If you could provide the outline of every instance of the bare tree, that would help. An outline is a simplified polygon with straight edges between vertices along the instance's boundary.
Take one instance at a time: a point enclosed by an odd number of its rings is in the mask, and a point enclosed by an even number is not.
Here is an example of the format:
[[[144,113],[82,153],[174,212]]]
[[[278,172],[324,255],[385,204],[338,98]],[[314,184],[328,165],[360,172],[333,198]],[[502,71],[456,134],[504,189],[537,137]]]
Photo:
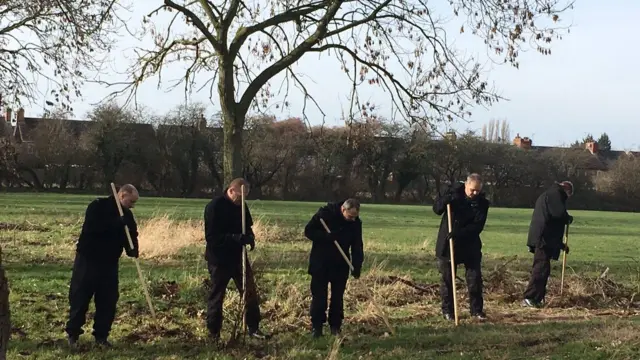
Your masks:
[[[163,120],[163,124],[158,128],[158,137],[160,145],[165,157],[174,168],[178,176],[180,193],[184,196],[190,196],[196,189],[201,160],[203,156],[203,152],[206,123],[204,117],[205,105],[197,103],[195,104],[184,104],[177,107],[166,115]]]
[[[68,109],[72,96],[81,96],[80,88],[91,72],[100,71],[105,59],[104,57],[110,50],[121,22],[117,15],[117,11],[124,8],[122,0],[32,0],[27,2],[19,0],[5,0],[0,2],[0,94],[4,95],[4,100],[17,106],[25,100],[32,101],[37,100],[37,80],[43,78],[49,81],[53,87],[49,94],[45,94],[49,106],[54,104],[51,100]]]
[[[72,130],[65,122],[69,114],[65,110],[58,109],[45,114],[45,120],[39,123],[35,128],[32,135],[36,154],[39,164],[43,169],[42,185],[45,187],[52,187],[57,184],[60,189],[65,189],[70,179],[72,165],[74,161],[84,163],[81,159],[83,158],[82,149],[78,149],[77,144],[77,138]]]
[[[510,127],[508,122],[505,118],[500,122],[495,119],[491,119],[488,124],[483,125],[482,132],[482,138],[486,141],[494,143],[509,143],[511,138],[511,134]]]
[[[114,103],[109,103],[97,107],[90,112],[89,117],[91,121],[88,131],[83,134],[81,142],[84,148],[90,155],[92,162],[96,164],[96,170],[99,171],[104,185],[108,187],[109,183],[115,180],[115,176],[124,161],[135,153],[134,149],[137,147],[135,140],[135,131],[131,125],[134,123],[134,113],[131,111]]]
[[[242,131],[249,109],[260,110],[270,106],[269,101],[275,94],[270,82],[283,71],[287,92],[282,100],[284,107],[288,105],[288,88],[295,85],[304,95],[306,109],[308,100],[319,106],[291,66],[308,53],[333,55],[352,82],[351,117],[367,116],[367,106],[359,102],[356,90],[362,84],[377,85],[389,92],[394,110],[405,118],[433,123],[439,120],[468,117],[470,104],[490,104],[499,99],[481,78],[478,60],[461,58],[452,46],[432,5],[423,0],[341,0],[261,1],[250,6],[240,0],[178,1],[164,0],[162,5],[143,20],[155,38],[153,49],[140,49],[137,62],[127,72],[133,76],[128,82],[113,84],[123,87],[112,95],[128,91],[133,96],[137,88],[145,79],[160,74],[164,65],[179,61],[187,62],[188,66],[184,76],[173,85],[183,84],[188,92],[202,73],[206,71],[211,97],[216,87],[224,125],[224,175],[226,180],[242,174]],[[557,21],[560,13],[568,8],[559,4],[560,0],[507,0],[498,2],[489,0],[449,0],[455,15],[466,16],[464,23],[504,61],[519,67],[517,59],[521,46],[528,41],[541,53],[550,54],[549,44],[561,31],[541,26],[546,18]],[[168,29],[157,29],[150,17],[164,10],[173,13]],[[182,33],[178,28],[179,21],[185,21],[189,30]]]

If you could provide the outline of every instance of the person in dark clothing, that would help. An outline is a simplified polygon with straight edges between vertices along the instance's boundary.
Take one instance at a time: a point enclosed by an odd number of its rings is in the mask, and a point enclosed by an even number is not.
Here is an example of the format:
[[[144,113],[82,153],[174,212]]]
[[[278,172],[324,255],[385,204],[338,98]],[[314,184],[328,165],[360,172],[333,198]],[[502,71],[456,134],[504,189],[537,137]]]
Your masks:
[[[334,240],[338,242],[346,255],[352,263],[354,270],[350,273],[357,280],[360,276],[363,259],[362,223],[359,217],[360,205],[356,199],[348,199],[340,202],[329,203],[319,209],[305,226],[304,235],[313,242],[309,259],[308,273],[311,277],[311,286],[312,299],[310,309],[313,337],[322,337],[323,326],[327,319],[326,313],[327,307],[328,287],[331,283],[331,297],[328,322],[333,335],[339,335],[344,315],[343,298],[349,276],[350,267],[335,245]],[[319,220],[324,220],[331,233],[330,235]]]
[[[211,280],[211,288],[208,298],[206,325],[213,340],[219,340],[223,319],[223,303],[228,283],[232,278],[241,296],[244,290],[242,264],[242,248],[247,245],[253,250],[255,246],[255,236],[252,229],[253,223],[251,214],[247,205],[242,203],[242,185],[245,185],[245,198],[249,191],[249,183],[240,177],[231,182],[223,195],[214,198],[206,205],[204,213],[206,248],[205,253]],[[250,263],[247,259],[246,266],[247,281],[246,310],[246,320],[249,336],[263,340],[267,336],[259,330],[260,315],[259,300]],[[242,235],[242,210],[241,206],[245,206],[246,225],[246,234]]]
[[[117,201],[120,201],[124,216],[120,216],[114,196],[95,199],[87,206],[84,223],[77,244],[69,291],[70,312],[69,317],[65,330],[68,336],[68,341],[71,346],[75,346],[80,335],[84,333],[82,327],[86,321],[86,315],[92,296],[95,303],[95,311],[93,336],[99,345],[111,346],[107,339],[116,313],[116,305],[119,298],[119,260],[124,249],[128,257],[139,257],[137,224],[131,210],[139,198],[138,192],[134,186],[128,184],[121,187],[117,194]],[[129,229],[133,245],[131,250],[125,231],[125,224]]]
[[[528,234],[527,245],[530,252],[534,254],[530,280],[524,294],[523,307],[543,307],[546,293],[546,287],[551,268],[550,259],[558,260],[561,249],[569,254],[569,248],[563,241],[565,226],[573,222],[573,217],[567,213],[566,200],[573,195],[574,186],[569,180],[554,184],[537,198],[532,216]]]
[[[484,228],[490,204],[482,190],[483,183],[479,174],[469,174],[464,184],[455,184],[433,204],[433,211],[438,215],[442,215],[435,251],[441,276],[440,289],[443,317],[447,320],[454,319],[452,278],[456,275],[451,273],[450,251],[449,240],[453,237],[454,247],[454,265],[464,264],[466,272],[466,280],[468,289],[471,315],[476,318],[482,320],[486,318],[483,308],[483,286],[481,270],[482,246],[480,235]],[[452,220],[452,231],[449,232],[448,223],[447,204],[451,204]]]

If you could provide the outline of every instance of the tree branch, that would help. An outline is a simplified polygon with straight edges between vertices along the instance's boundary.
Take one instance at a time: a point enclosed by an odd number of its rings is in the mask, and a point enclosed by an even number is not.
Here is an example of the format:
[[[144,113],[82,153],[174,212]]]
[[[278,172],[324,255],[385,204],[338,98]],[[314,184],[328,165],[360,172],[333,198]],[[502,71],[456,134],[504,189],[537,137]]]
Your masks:
[[[253,34],[261,31],[271,26],[275,26],[287,22],[296,20],[303,16],[319,10],[326,6],[326,1],[320,1],[318,2],[301,6],[285,11],[259,23],[248,27],[240,27],[237,32],[229,48],[229,53],[232,59],[236,57],[240,49],[248,37]],[[338,8],[345,0],[334,0],[339,3]]]
[[[218,53],[224,53],[225,49],[223,46],[209,30],[205,24],[190,10],[183,6],[177,4],[170,0],[164,0],[164,4],[186,15],[192,22],[202,33],[207,39]],[[217,20],[211,11],[212,21],[215,26]],[[204,0],[200,0],[202,4],[202,1],[211,10],[208,4]]]
[[[327,26],[330,21],[335,15],[344,1],[342,0],[333,0],[333,2],[328,8],[325,14],[318,23],[316,31],[303,42],[295,48],[286,56],[276,62],[263,71],[253,80],[245,91],[241,99],[238,104],[241,113],[245,113],[261,87],[269,81],[273,77],[281,71],[295,62],[300,59],[303,55],[323,38],[327,32]]]

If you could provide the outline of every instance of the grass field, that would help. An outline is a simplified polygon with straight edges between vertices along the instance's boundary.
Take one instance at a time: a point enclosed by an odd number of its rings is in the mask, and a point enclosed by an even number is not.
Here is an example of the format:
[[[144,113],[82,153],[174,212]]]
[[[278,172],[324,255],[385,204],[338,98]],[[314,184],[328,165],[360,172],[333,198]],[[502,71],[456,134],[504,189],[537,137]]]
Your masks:
[[[349,281],[346,297],[346,317],[340,346],[331,335],[315,341],[309,336],[309,278],[306,273],[309,242],[301,235],[305,223],[321,204],[255,201],[249,203],[257,223],[257,249],[249,253],[256,269],[262,299],[263,329],[274,336],[264,343],[247,338],[247,345],[235,344],[219,347],[207,343],[204,317],[207,273],[203,257],[204,245],[201,222],[205,200],[142,198],[134,211],[141,229],[141,262],[159,319],[151,320],[133,261],[123,257],[120,267],[120,299],[112,337],[114,350],[102,351],[91,346],[92,304],[79,352],[68,350],[63,329],[68,311],[67,295],[75,244],[86,206],[93,197],[44,194],[0,194],[0,223],[11,224],[10,229],[0,230],[2,257],[10,284],[13,330],[8,359],[254,359],[518,359],[640,359],[640,322],[637,317],[640,304],[635,298],[640,286],[640,267],[637,240],[640,229],[640,214],[573,211],[575,218],[570,235],[570,251],[563,299],[559,297],[560,261],[553,264],[546,309],[523,309],[519,305],[532,259],[525,246],[531,209],[491,209],[483,236],[485,301],[488,320],[483,323],[470,320],[464,281],[458,284],[461,324],[458,328],[441,319],[437,287],[438,277],[433,251],[439,218],[426,206],[363,205],[361,214],[365,238],[365,263],[361,279]],[[232,283],[226,299],[223,340],[229,339],[239,299]],[[372,304],[372,299],[386,311],[397,333],[391,336]]]

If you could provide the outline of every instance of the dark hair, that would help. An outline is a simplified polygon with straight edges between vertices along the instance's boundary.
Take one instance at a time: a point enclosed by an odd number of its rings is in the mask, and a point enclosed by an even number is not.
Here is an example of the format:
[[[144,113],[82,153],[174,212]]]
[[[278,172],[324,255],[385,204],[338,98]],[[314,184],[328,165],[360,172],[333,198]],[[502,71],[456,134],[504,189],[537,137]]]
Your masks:
[[[350,199],[345,200],[342,205],[345,210],[349,210],[353,208],[355,208],[358,212],[360,209],[360,203],[357,199],[353,198],[348,198]]]
[[[244,185],[245,187],[249,187],[249,182],[243,178],[234,178],[229,184],[227,188],[235,188],[235,187]]]

